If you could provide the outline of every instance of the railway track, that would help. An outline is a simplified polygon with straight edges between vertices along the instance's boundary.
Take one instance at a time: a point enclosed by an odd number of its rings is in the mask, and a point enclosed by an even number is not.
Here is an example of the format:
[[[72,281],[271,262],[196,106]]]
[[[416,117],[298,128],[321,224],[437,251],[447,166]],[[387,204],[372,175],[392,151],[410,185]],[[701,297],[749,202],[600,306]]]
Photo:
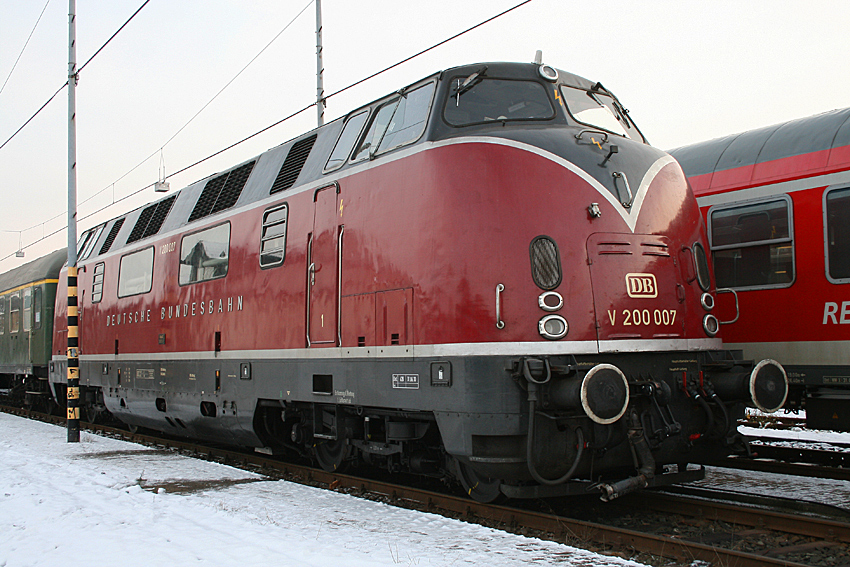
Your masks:
[[[698,559],[712,565],[743,567],[780,565],[787,566],[840,564],[805,561],[814,552],[826,552],[829,557],[842,559],[850,565],[850,521],[808,515],[771,511],[768,507],[736,504],[728,497],[651,492],[638,493],[622,499],[616,506],[600,505],[597,509],[606,511],[602,522],[576,518],[576,500],[554,502],[534,501],[508,506],[479,503],[463,497],[368,478],[327,472],[307,466],[276,460],[267,456],[136,433],[102,425],[84,424],[90,431],[245,468],[268,476],[337,490],[410,508],[433,512],[510,531],[531,535],[598,551],[617,554],[660,565],[669,565],[670,560],[686,566]],[[63,419],[12,408],[0,408],[7,412],[61,424]],[[636,516],[642,519],[629,528],[629,517]]]

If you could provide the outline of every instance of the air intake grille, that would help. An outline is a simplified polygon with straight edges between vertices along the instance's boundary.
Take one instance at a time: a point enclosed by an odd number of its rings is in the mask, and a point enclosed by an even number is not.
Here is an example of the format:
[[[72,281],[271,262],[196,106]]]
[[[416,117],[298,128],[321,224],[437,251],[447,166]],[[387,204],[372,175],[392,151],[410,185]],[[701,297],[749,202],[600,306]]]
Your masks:
[[[101,249],[100,250],[99,254],[104,254],[109,251],[118,233],[124,224],[125,218],[121,218],[114,223]]]
[[[142,212],[127,240],[128,244],[155,234],[158,232],[171,209],[177,195],[175,194],[159,202],[146,207]]]
[[[253,161],[212,179],[207,182],[188,220],[193,221],[232,207],[237,201],[257,161]]]
[[[558,249],[556,244],[551,238],[544,236],[538,236],[531,241],[530,248],[530,256],[532,276],[533,280],[537,286],[544,290],[554,290],[560,283],[562,278],[562,274]]]
[[[303,139],[293,144],[270,190],[270,195],[292,187],[296,181],[307,159],[316,140],[316,135]]]

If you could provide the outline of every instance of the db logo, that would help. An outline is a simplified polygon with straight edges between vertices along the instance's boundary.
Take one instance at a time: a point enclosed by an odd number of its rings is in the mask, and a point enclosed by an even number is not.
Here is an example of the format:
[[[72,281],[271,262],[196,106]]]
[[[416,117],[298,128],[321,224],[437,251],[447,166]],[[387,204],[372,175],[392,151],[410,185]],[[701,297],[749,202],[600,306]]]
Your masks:
[[[625,277],[627,292],[629,297],[636,298],[653,298],[657,297],[657,290],[656,279],[653,274],[645,273],[628,273]]]

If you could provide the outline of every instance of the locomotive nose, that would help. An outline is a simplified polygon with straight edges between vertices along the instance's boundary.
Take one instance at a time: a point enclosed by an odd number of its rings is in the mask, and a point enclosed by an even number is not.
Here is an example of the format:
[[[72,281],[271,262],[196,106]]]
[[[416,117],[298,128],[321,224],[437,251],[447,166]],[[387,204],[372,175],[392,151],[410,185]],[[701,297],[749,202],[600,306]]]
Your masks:
[[[722,399],[744,399],[749,398],[749,402],[758,409],[768,413],[775,412],[784,405],[788,392],[788,379],[784,369],[777,361],[766,359],[759,362],[750,373],[729,373],[710,377],[715,391]]]

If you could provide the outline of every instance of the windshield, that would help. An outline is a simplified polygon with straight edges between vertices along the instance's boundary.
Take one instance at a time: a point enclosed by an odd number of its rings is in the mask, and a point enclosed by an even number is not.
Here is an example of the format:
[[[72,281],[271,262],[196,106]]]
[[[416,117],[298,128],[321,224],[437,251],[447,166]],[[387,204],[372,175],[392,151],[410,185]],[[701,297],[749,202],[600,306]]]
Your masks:
[[[496,121],[523,120],[542,120],[554,118],[554,110],[542,84],[531,81],[490,79],[476,74],[467,78],[458,76],[450,81],[449,94],[444,111],[445,121],[452,125],[459,126]],[[468,78],[472,80],[465,83]]]
[[[589,126],[599,128],[619,135],[643,142],[642,136],[626,116],[625,112],[613,97],[601,91],[590,91],[562,86],[561,91],[566,105],[569,112],[576,121]]]

